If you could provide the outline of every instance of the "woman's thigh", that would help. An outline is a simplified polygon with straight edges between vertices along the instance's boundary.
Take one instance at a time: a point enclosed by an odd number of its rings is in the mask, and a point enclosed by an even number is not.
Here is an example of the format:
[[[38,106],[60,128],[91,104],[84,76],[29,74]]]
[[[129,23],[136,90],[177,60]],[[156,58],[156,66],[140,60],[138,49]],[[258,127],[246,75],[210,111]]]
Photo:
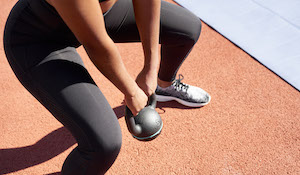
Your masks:
[[[114,147],[119,147],[121,142],[121,132],[117,117],[104,96],[93,80],[84,66],[79,54],[76,52],[75,48],[69,47],[53,52],[44,59],[41,62],[19,77],[21,82],[27,90],[51,112],[73,135],[77,141],[79,149],[90,152],[110,149]]]
[[[200,34],[201,28],[201,22],[199,18],[192,13],[186,9],[174,4],[162,0],[161,9],[160,34],[160,44],[176,44],[179,42],[183,42],[187,39],[197,40]],[[108,13],[104,15],[107,30],[110,36],[116,43],[129,42],[139,42],[140,38],[136,24],[132,2],[132,0],[119,0]]]

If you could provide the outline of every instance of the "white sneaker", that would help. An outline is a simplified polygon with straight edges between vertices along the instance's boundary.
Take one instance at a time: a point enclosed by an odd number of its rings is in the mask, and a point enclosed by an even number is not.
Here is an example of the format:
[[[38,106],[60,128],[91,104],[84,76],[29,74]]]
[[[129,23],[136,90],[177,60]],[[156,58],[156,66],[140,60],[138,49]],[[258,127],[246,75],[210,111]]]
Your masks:
[[[189,85],[181,82],[182,81],[184,77],[180,74],[178,79],[174,80],[171,86],[164,88],[157,86],[157,88],[155,92],[156,94],[156,98],[158,102],[164,102],[174,100],[186,106],[191,107],[199,107],[207,105],[210,102],[211,98],[209,94],[201,88]]]

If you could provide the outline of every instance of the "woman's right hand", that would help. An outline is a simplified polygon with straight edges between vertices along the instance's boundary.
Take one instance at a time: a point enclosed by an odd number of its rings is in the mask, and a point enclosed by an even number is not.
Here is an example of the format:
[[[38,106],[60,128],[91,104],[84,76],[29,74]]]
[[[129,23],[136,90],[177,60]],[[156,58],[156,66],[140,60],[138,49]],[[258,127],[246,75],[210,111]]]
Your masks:
[[[125,94],[125,102],[127,106],[131,111],[134,116],[138,115],[139,111],[141,110],[147,105],[148,97],[144,92],[143,90],[138,87],[136,90],[135,94],[132,96],[126,96]]]

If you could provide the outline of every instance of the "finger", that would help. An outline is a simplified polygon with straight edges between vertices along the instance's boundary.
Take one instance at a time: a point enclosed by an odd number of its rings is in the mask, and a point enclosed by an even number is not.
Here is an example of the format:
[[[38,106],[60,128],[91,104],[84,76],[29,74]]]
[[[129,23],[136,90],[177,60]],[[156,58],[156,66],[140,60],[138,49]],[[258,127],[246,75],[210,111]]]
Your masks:
[[[133,114],[133,116],[137,116],[139,112],[137,111],[135,111],[131,114]]]

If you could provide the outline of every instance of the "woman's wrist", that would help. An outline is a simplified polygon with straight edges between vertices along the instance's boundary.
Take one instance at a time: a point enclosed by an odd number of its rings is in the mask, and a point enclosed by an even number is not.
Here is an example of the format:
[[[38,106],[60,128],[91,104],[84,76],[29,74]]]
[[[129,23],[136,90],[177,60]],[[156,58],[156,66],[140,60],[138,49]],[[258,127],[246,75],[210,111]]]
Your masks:
[[[126,98],[130,98],[135,96],[139,88],[139,87],[136,82],[135,82],[133,79],[129,81],[131,82],[127,84],[127,86],[122,93],[123,93]]]
[[[159,69],[160,63],[160,59],[158,55],[159,54],[152,56],[145,56],[145,60],[143,70],[150,73],[155,73],[157,74]]]
[[[159,68],[158,66],[153,66],[147,65],[149,66],[144,66],[142,72],[146,72],[144,73],[151,75],[156,75],[157,76]]]

